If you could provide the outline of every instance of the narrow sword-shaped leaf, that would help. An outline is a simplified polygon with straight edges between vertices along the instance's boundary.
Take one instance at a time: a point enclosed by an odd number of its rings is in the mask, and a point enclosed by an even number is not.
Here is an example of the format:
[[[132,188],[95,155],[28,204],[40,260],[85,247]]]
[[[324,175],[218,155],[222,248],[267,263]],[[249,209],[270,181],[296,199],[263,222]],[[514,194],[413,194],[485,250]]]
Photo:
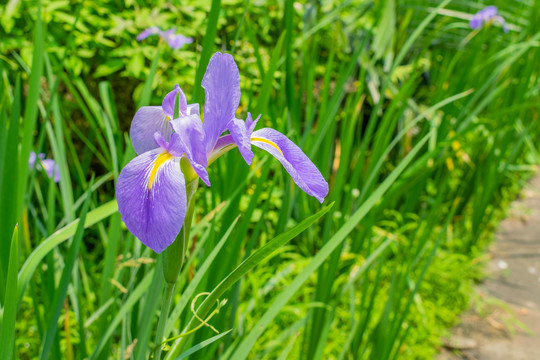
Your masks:
[[[52,343],[56,335],[58,325],[58,321],[64,302],[75,264],[77,259],[85,228],[85,222],[91,198],[94,177],[92,176],[89,187],[86,193],[86,199],[81,211],[81,213],[74,237],[64,264],[64,267],[58,287],[55,292],[50,311],[48,312],[49,316],[48,326],[42,344],[40,355],[40,359],[45,360],[49,358],[49,353],[51,349]]]
[[[19,259],[18,247],[19,249],[18,232],[18,225],[16,225],[12,237],[10,249],[6,288],[4,303],[4,309],[3,316],[1,320],[0,337],[0,358],[5,359],[12,359],[15,339],[15,325],[17,310],[17,298],[10,289],[16,289],[18,280],[17,274]]]
[[[211,344],[228,334],[233,330],[231,329],[227,331],[210,338],[204,341],[203,341],[189,349],[176,358],[175,360],[181,360],[186,358],[192,354]]]
[[[56,232],[43,241],[28,257],[19,272],[18,294],[19,304],[21,301],[25,290],[36,269],[45,256],[54,248],[74,235],[78,226],[80,219],[77,219]],[[109,202],[88,213],[83,226],[86,228],[99,222],[117,212],[117,205],[115,199]]]

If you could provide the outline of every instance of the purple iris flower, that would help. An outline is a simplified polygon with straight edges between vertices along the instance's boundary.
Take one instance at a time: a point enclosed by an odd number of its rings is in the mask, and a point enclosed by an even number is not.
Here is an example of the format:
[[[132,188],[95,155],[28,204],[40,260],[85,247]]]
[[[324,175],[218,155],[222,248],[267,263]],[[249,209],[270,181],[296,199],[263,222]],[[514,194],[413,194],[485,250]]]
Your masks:
[[[49,178],[52,178],[57,184],[60,180],[60,176],[59,167],[53,159],[46,159],[44,153],[35,154],[35,152],[31,152],[29,156],[29,167],[31,170],[35,168],[38,170],[44,169]],[[37,164],[36,162],[39,158],[39,162]]]
[[[508,28],[504,19],[498,14],[498,10],[496,6],[488,6],[474,14],[470,21],[470,25],[471,29],[477,29],[485,25],[490,24],[494,21],[498,22],[502,26],[504,33],[508,32]]]
[[[178,49],[182,47],[186,44],[189,44],[193,42],[193,39],[189,37],[185,37],[184,35],[176,33],[174,28],[169,30],[163,31],[157,26],[153,26],[146,29],[137,36],[137,40],[141,41],[153,35],[158,35],[165,41],[167,41],[168,45],[173,49]]]
[[[322,202],[328,193],[328,185],[320,172],[302,150],[285,136],[274,129],[266,128],[254,131],[258,118],[254,122],[249,112],[246,122],[235,117],[240,100],[239,72],[232,55],[217,53],[211,59],[202,82],[205,94],[204,122],[201,121],[198,104],[188,105],[184,94],[178,85],[166,95],[161,106],[150,106],[139,109],[133,120],[130,133],[133,145],[138,156],[125,166],[118,179],[116,193],[119,211],[128,229],[147,246],[159,253],[173,243],[183,224],[187,206],[186,183],[200,178],[210,187],[206,166],[224,153],[236,146],[247,163],[251,164],[253,158],[252,145],[267,151],[282,163],[297,185],[307,193]],[[180,159],[186,159],[194,170],[191,174],[181,172]],[[179,112],[178,116],[173,116],[177,97]],[[227,129],[230,133],[222,136]]]

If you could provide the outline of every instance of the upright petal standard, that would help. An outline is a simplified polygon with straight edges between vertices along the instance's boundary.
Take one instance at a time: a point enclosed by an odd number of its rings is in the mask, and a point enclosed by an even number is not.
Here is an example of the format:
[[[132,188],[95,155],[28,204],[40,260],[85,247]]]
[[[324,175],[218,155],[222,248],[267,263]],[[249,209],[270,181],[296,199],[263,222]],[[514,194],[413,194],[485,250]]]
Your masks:
[[[199,116],[199,104],[187,104],[185,96],[183,92],[179,86],[175,84],[175,88],[167,94],[164,98],[161,106],[145,106],[140,108],[135,115],[131,124],[130,135],[133,146],[137,154],[141,154],[145,152],[157,148],[154,138],[154,134],[158,131],[168,142],[173,131],[169,123],[174,117],[175,102],[177,97],[180,99],[179,104],[180,116],[196,115]]]
[[[207,151],[211,151],[214,147],[219,137],[227,128],[228,123],[234,118],[240,101],[240,79],[238,69],[232,56],[228,54],[217,53],[211,58],[202,82],[202,86],[205,91],[205,96],[204,119],[203,126],[205,134],[205,142],[207,147]]]

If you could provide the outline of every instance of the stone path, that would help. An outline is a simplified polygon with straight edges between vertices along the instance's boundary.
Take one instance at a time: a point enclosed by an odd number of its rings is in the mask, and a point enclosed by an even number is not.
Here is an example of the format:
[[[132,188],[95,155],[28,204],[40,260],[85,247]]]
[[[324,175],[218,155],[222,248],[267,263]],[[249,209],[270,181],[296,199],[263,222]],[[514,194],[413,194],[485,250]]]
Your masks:
[[[471,311],[462,317],[462,323],[454,329],[452,338],[446,342],[446,347],[439,356],[439,360],[473,359],[478,360],[540,360],[540,175],[530,181],[530,186],[524,191],[522,199],[514,202],[508,218],[501,222],[495,241],[490,251],[490,263],[488,269],[489,279],[479,286],[480,308],[484,307],[485,314],[480,315]]]

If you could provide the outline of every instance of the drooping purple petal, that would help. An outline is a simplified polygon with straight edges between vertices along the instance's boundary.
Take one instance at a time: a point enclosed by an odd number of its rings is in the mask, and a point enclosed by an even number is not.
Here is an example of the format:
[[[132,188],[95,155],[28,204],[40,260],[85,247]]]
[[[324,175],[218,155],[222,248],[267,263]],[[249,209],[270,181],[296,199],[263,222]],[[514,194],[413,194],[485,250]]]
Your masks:
[[[179,159],[174,157],[164,149],[159,148],[144,153],[138,156],[125,166],[118,179],[116,193],[118,208],[124,222],[131,233],[135,235],[138,239],[157,253],[161,252],[174,241],[179,232],[184,221],[186,210],[186,198],[185,181],[179,165]]]
[[[169,125],[169,119],[160,106],[146,106],[140,108],[135,115],[132,122],[130,132],[131,141],[136,153],[140,155],[150,150],[157,148],[157,146],[154,140],[154,133],[159,132],[164,137],[166,141],[169,141],[172,131]]]
[[[141,41],[149,37],[150,36],[160,34],[161,31],[159,27],[155,26],[152,26],[142,31],[137,37],[137,41]]]
[[[250,113],[248,113],[247,120],[245,121],[234,118],[234,119],[230,121],[227,127],[230,133],[242,156],[248,165],[251,165],[252,161],[254,155],[251,149],[251,136],[260,116],[254,121],[253,121]]]
[[[296,144],[295,144],[284,135],[274,129],[268,128],[264,128],[254,132],[251,138],[252,144],[268,152],[281,162],[284,167],[298,186],[309,195],[313,196],[322,203],[328,192],[328,184],[318,169]]]
[[[184,116],[187,115],[187,103],[186,98],[184,93],[178,85],[175,85],[174,89],[165,96],[162,103],[162,108],[164,113],[172,119],[176,117],[174,113],[177,94],[179,95],[179,106],[180,116]]]
[[[170,150],[185,153],[192,166],[199,177],[210,187],[210,182],[206,168],[208,163],[207,158],[206,147],[204,141],[204,134],[203,125],[199,116],[197,115],[189,115],[171,121],[170,124],[175,133],[171,136]]]
[[[202,82],[202,86],[205,90],[205,97],[204,120],[203,125],[205,136],[206,149],[209,153],[214,147],[217,140],[226,128],[228,123],[234,118],[240,101],[240,95],[239,72],[232,56],[228,54],[223,54],[218,52],[211,58]]]

